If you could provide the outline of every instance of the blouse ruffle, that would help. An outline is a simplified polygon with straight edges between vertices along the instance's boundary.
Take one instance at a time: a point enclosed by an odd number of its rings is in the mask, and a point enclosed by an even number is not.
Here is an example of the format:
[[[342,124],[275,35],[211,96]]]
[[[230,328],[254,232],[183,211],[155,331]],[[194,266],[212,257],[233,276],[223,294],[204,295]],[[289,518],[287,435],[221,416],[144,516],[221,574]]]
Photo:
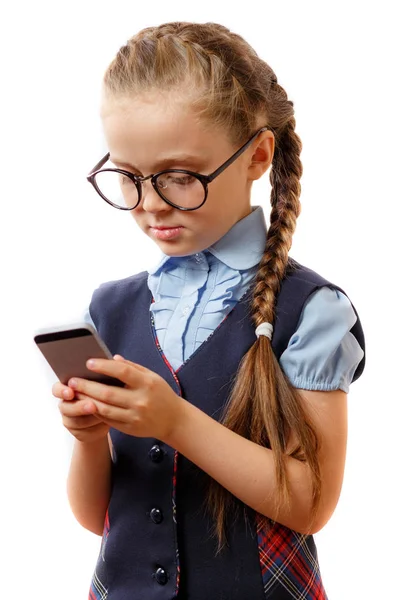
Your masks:
[[[161,346],[172,367],[176,370],[213,332],[238,301],[254,275],[255,269],[240,271],[229,267],[206,251],[187,257],[176,258],[163,265],[163,270],[149,274],[148,283],[154,299],[150,309],[153,313],[157,336]]]

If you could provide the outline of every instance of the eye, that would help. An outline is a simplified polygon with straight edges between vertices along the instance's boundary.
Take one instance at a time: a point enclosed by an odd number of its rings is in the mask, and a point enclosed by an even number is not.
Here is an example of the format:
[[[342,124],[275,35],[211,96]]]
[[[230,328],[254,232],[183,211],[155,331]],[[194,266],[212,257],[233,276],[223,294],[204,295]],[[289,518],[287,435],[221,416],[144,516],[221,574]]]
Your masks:
[[[172,177],[172,182],[175,184],[184,185],[188,185],[192,183],[196,180],[193,176],[189,175],[183,175],[179,176]]]
[[[198,180],[193,176],[185,173],[176,173],[172,172],[170,173],[165,173],[157,179],[157,184],[161,189],[165,189],[172,186],[179,187],[184,187],[189,186]]]

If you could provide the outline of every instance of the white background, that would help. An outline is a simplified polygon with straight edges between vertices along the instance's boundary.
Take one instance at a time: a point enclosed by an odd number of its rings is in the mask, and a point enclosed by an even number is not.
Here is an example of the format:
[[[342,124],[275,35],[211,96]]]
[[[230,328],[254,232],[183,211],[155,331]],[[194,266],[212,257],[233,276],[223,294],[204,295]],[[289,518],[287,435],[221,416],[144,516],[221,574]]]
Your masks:
[[[323,578],[330,600],[400,598],[396,581],[399,557],[398,429],[399,409],[397,354],[399,331],[397,284],[398,266],[399,82],[396,2],[255,2],[251,3],[183,2],[70,1],[64,2],[11,2],[1,10],[1,145],[1,367],[1,509],[2,519],[1,598],[86,599],[101,539],[80,527],[70,512],[64,488],[73,440],[63,426],[50,388],[55,379],[31,340],[36,329],[77,319],[87,306],[92,292],[99,283],[144,270],[158,255],[158,248],[139,231],[131,217],[102,203],[85,179],[87,172],[105,151],[98,115],[100,81],[104,70],[120,46],[140,28],[172,20],[219,21],[243,35],[271,65],[295,106],[298,132],[303,142],[302,210],[290,255],[344,288],[359,312],[367,339],[367,367],[361,379],[352,386],[349,398],[350,426],[347,467],[342,495],[334,517],[316,538]],[[262,204],[268,218],[269,188],[267,175],[255,190],[253,204]]]

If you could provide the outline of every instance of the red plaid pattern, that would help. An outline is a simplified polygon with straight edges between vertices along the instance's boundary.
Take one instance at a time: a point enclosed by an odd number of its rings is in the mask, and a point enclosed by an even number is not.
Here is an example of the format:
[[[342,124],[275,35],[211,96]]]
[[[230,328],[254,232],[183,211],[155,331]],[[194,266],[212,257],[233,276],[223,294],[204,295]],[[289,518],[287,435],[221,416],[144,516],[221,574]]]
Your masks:
[[[328,600],[322,583],[316,551],[312,536],[302,535],[276,522],[267,528],[263,527],[259,517],[257,527],[259,555],[265,598],[278,598],[284,600]]]

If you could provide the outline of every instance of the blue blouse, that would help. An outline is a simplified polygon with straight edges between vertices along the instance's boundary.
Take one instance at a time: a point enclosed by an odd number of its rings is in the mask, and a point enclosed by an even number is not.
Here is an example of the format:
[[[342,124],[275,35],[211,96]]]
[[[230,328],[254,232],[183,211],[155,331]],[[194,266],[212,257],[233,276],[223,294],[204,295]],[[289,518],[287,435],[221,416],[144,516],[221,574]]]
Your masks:
[[[202,252],[182,257],[173,257],[163,254],[157,264],[148,270],[148,286],[155,300],[149,308],[153,314],[156,332],[161,348],[175,371],[210,335],[245,293],[254,277],[265,247],[267,229],[262,206],[254,206],[250,214],[238,222],[217,242]],[[280,365],[294,387],[311,390],[332,390],[341,389],[347,393],[354,373],[364,353],[354,336],[350,331],[357,319],[349,299],[342,293],[325,286],[312,294],[305,304],[297,327],[280,359]],[[85,319],[92,322],[88,310]]]

